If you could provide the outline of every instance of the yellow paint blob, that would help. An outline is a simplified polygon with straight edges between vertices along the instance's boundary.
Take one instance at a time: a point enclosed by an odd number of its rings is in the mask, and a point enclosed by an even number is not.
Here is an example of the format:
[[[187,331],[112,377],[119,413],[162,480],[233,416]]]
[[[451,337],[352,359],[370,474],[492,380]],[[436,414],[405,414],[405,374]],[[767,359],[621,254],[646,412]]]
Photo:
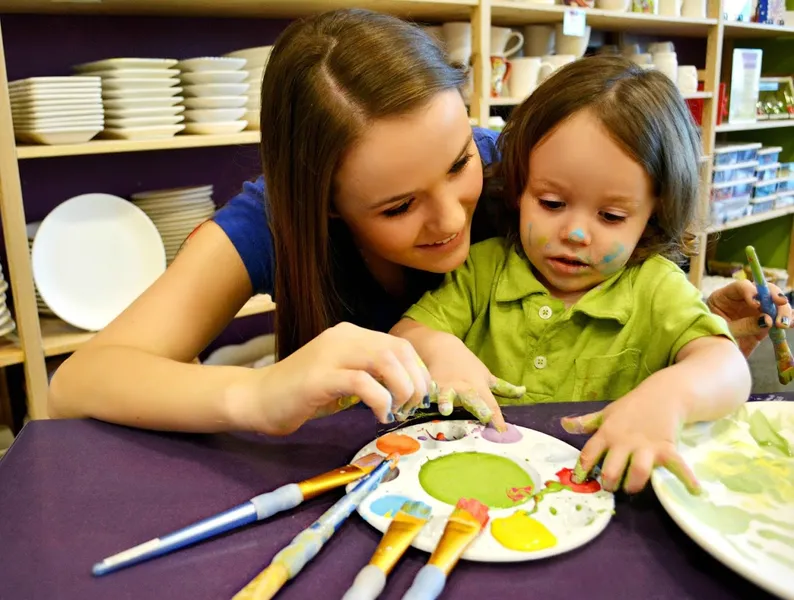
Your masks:
[[[531,517],[526,511],[518,510],[509,517],[494,519],[491,525],[491,532],[494,538],[506,548],[518,551],[527,552],[537,551],[552,547],[557,544],[557,539],[543,524]]]

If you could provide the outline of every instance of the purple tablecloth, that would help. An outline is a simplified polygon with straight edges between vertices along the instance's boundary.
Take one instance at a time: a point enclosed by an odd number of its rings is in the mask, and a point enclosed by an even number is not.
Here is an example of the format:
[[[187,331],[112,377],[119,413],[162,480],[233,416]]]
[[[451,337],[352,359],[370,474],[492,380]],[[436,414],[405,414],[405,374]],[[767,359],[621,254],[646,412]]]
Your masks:
[[[95,580],[89,572],[94,561],[207,516],[286,483],[298,481],[345,463],[376,435],[376,423],[368,412],[356,410],[307,425],[291,437],[279,439],[255,436],[166,434],[135,430],[93,421],[40,421],[27,424],[0,464],[0,599],[228,599],[270,561],[274,554],[341,496],[341,491],[310,501],[299,508],[238,532]],[[551,559],[510,564],[458,563],[442,598],[489,600],[499,598],[578,598],[665,599],[770,598],[759,589],[724,567],[684,535],[662,509],[650,487],[637,497],[617,497],[616,514],[603,534],[579,550]],[[278,596],[301,600],[340,598],[361,566],[367,562],[381,536],[355,513],[312,562]],[[558,424],[560,416],[600,406],[590,403],[506,408],[508,421],[543,431],[581,447],[584,439],[565,434]],[[400,598],[428,556],[411,548],[389,579],[383,598]]]

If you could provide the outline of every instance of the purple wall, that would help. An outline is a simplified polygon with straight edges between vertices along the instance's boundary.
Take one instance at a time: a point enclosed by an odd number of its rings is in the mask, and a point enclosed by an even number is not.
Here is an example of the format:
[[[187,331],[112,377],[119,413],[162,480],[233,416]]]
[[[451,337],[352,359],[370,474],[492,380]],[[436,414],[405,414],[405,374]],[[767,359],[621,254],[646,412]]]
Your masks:
[[[9,80],[38,76],[72,74],[71,65],[112,57],[126,56],[182,59],[197,56],[217,56],[237,49],[271,44],[289,21],[282,20],[155,17],[69,17],[46,15],[4,15],[0,18]],[[92,192],[104,192],[124,197],[141,190],[211,183],[215,186],[215,200],[220,205],[239,190],[243,181],[258,176],[260,170],[257,146],[247,146],[114,154],[105,156],[84,156],[26,160],[19,162],[27,222],[40,220],[58,204],[75,195]],[[213,345],[239,342],[271,328],[271,317],[256,316],[234,322]],[[3,264],[7,267],[3,245]]]

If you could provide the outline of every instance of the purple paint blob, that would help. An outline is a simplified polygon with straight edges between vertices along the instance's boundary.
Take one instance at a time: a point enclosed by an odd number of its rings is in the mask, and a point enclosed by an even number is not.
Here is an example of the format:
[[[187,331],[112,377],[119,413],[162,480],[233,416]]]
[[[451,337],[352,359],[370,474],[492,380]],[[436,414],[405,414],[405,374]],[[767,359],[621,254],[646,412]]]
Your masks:
[[[517,443],[522,439],[523,435],[513,424],[506,424],[507,428],[504,433],[499,433],[491,423],[488,426],[482,429],[482,437],[490,442],[504,444]]]

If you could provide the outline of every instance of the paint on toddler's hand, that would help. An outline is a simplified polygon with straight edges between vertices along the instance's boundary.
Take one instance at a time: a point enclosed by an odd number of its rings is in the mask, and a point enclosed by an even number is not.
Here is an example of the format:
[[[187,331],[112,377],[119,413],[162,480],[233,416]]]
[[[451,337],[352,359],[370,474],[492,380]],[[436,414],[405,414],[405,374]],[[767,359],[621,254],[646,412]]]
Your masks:
[[[438,408],[441,415],[448,416],[452,413],[457,395],[454,389],[448,388],[438,394]]]
[[[473,390],[468,391],[458,395],[462,406],[473,415],[482,423],[486,424],[490,422],[493,414],[490,408],[483,399],[479,396],[477,392]]]
[[[494,378],[490,385],[490,390],[494,395],[511,399],[519,399],[523,397],[526,392],[526,388],[523,386],[517,386],[499,378]]]

